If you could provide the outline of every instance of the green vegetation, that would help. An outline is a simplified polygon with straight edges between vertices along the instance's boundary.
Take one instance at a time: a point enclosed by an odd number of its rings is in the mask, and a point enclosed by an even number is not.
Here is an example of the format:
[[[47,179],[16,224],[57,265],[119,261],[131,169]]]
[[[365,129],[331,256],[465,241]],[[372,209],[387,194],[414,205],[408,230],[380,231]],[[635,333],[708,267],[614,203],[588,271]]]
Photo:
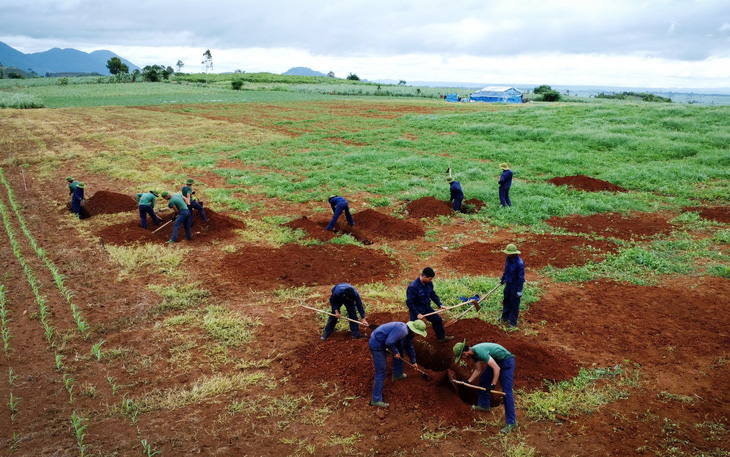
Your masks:
[[[640,93],[628,91],[623,91],[625,92],[610,94],[606,94],[602,92],[596,95],[596,98],[612,99],[623,100],[639,100],[647,102],[655,102],[672,103],[672,100],[670,98],[658,96],[653,94],[645,93]]]
[[[44,102],[34,95],[22,93],[9,93],[0,91],[0,108],[12,108],[19,109],[40,108],[44,108],[45,106]]]

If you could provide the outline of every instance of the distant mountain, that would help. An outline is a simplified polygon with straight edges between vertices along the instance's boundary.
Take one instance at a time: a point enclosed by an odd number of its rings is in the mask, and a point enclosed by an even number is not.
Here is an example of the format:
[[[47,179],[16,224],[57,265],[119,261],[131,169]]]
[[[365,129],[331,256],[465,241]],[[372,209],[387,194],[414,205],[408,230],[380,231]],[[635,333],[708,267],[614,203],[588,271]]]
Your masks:
[[[309,76],[327,76],[327,74],[316,71],[311,69],[307,67],[294,67],[281,74],[286,75]]]
[[[65,49],[55,48],[42,52],[27,54],[21,52],[0,41],[0,63],[5,66],[12,66],[29,71],[33,71],[42,76],[48,73],[98,73],[104,75],[109,74],[106,64],[111,57],[119,57],[129,68],[130,72],[140,68],[136,65],[108,50],[99,50],[88,53],[70,48]]]

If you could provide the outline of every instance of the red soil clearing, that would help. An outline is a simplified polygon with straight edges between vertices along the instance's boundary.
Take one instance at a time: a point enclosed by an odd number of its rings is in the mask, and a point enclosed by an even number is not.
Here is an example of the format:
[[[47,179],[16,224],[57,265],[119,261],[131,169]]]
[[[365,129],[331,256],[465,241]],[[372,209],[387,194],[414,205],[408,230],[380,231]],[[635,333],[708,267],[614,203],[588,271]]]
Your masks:
[[[247,247],[243,252],[229,255],[223,258],[214,269],[220,276],[227,278],[238,286],[242,286],[256,290],[265,290],[283,286],[287,287],[310,286],[321,284],[336,284],[344,281],[353,284],[363,284],[387,279],[398,270],[397,265],[392,264],[390,258],[374,250],[361,248],[353,245],[341,245],[305,246],[290,244],[277,249],[255,246]]]
[[[700,216],[704,219],[708,219],[724,223],[730,223],[730,208],[726,206],[719,206],[717,207],[686,207],[682,208],[683,211],[688,212],[699,212]]]
[[[545,236],[535,236],[519,244],[518,248],[521,252],[520,257],[524,260],[526,267],[537,269],[550,265],[557,268],[563,268],[574,265],[582,265],[591,261],[599,261],[608,253],[616,253],[616,244],[606,241],[589,240],[583,237],[562,235],[547,235]],[[510,241],[499,243],[471,243],[451,252],[444,260],[452,267],[462,273],[473,275],[494,274],[501,274],[504,268],[506,256],[502,251]]]
[[[616,213],[601,213],[588,216],[575,215],[564,218],[552,217],[545,222],[552,226],[566,229],[571,232],[590,234],[627,240],[634,238],[643,238],[661,234],[668,234],[673,230],[673,226],[667,222],[667,218],[655,213],[637,213],[628,216]]]
[[[367,209],[353,215],[355,226],[351,227],[347,224],[344,216],[341,216],[336,223],[335,230],[343,233],[347,233],[367,244],[371,244],[375,240],[381,238],[391,240],[410,240],[423,237],[425,233],[422,228],[407,221],[390,216],[371,209]]]
[[[147,217],[147,229],[143,229],[140,225],[140,219],[136,218],[131,221],[107,227],[95,234],[106,243],[122,245],[138,242],[145,243],[161,243],[171,238],[174,223],[170,223],[163,227],[161,226],[171,220],[173,215],[169,212],[160,217],[161,221],[160,225],[153,224],[151,218]],[[192,242],[197,243],[228,238],[235,235],[234,229],[245,229],[244,223],[217,213],[207,208],[205,212],[209,222],[203,223],[197,211],[193,211]],[[177,242],[186,242],[184,229],[181,225],[177,238]],[[152,233],[159,228],[162,228],[157,233]]]
[[[622,192],[626,192],[627,189],[613,184],[609,182],[583,175],[577,175],[575,176],[556,177],[546,181],[557,186],[560,185],[567,185],[583,191],[596,192],[601,191]]]
[[[384,401],[391,403],[388,411],[379,414],[392,414],[403,411],[414,412],[424,420],[438,419],[448,425],[462,426],[471,422],[475,416],[468,404],[476,402],[478,390],[461,387],[458,394],[447,378],[447,369],[455,370],[458,380],[467,377],[475,365],[467,367],[453,364],[453,344],[466,339],[468,345],[484,342],[498,342],[516,356],[516,367],[514,375],[515,388],[531,390],[544,387],[544,379],[556,381],[574,377],[579,372],[576,363],[559,349],[545,346],[521,335],[508,335],[497,327],[476,319],[462,320],[447,329],[447,333],[455,336],[454,340],[443,344],[437,342],[431,328],[426,338],[417,337],[414,341],[419,367],[424,368],[430,379],[426,379],[411,367],[405,366],[406,379],[394,383],[390,378],[392,373],[390,357],[388,363],[388,373],[384,387]],[[336,333],[325,342],[310,343],[298,353],[304,354],[302,359],[290,366],[288,371],[296,373],[300,381],[316,383],[323,381],[335,382],[354,394],[369,400],[372,390],[374,370],[368,344],[370,330],[366,330],[366,338],[351,341],[346,327],[340,326],[343,330]],[[367,317],[371,322],[386,323],[396,320],[405,321],[408,313],[376,313]]]
[[[406,206],[407,216],[415,218],[422,218],[435,217],[443,215],[449,215],[453,214],[453,203],[446,201],[436,199],[435,197],[430,196],[409,202]],[[486,205],[482,201],[474,198],[462,202],[462,211],[469,213],[475,213],[481,210]]]
[[[321,241],[328,241],[336,237],[337,235],[331,231],[323,230],[327,223],[318,223],[304,216],[300,218],[289,222],[283,225],[294,230],[300,229],[306,233],[308,237]]]

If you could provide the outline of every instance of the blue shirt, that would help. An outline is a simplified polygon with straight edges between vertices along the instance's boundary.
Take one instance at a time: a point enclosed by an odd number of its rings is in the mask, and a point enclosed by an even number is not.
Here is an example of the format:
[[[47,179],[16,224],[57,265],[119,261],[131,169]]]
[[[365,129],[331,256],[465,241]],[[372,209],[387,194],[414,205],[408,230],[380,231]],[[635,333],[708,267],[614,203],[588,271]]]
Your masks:
[[[503,171],[500,177],[499,184],[501,188],[505,189],[509,189],[511,186],[512,179],[513,175],[512,171],[508,169]]]
[[[522,292],[525,279],[524,278],[524,262],[518,255],[513,258],[509,255],[506,260],[504,273],[500,279],[512,287],[516,287],[516,292]]]
[[[410,333],[407,324],[400,322],[392,322],[378,326],[372,333],[370,338],[369,345],[372,350],[384,351],[386,348],[394,353],[402,356],[403,352],[407,352],[410,359],[413,364],[417,363],[415,350],[412,343],[414,335]]]
[[[349,303],[354,303],[357,309],[360,314],[361,318],[365,318],[365,313],[360,295],[354,288],[354,287],[347,283],[340,283],[332,288],[332,293],[329,300],[332,308],[332,312],[338,311],[340,307]],[[352,288],[355,292],[356,297],[353,301],[345,296],[345,292],[348,288]]]
[[[426,314],[433,311],[429,303],[432,301],[440,308],[442,304],[437,294],[435,293],[433,283],[431,282],[424,284],[418,276],[408,287],[406,293],[406,303],[410,311],[414,312],[416,314]]]
[[[451,200],[455,200],[464,196],[462,188],[459,181],[453,181],[450,185],[450,198]]]
[[[76,200],[81,200],[85,199],[84,192],[84,188],[74,187],[73,194],[72,198]]]
[[[333,212],[334,213],[337,206],[343,205],[345,206],[349,206],[347,201],[344,197],[336,196],[330,200],[330,204]]]

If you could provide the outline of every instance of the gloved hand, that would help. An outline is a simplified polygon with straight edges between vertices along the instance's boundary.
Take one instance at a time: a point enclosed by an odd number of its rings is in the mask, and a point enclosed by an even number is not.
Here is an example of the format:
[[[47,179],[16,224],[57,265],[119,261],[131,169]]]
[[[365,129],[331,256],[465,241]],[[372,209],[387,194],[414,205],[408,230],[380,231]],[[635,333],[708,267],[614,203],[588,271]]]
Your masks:
[[[470,379],[466,378],[461,381],[464,383],[469,384],[469,380]]]
[[[194,191],[193,190],[191,194],[193,195],[197,192]]]
[[[522,297],[523,292],[522,294],[522,292],[517,292],[516,295],[518,297]]]
[[[175,216],[174,214],[171,220],[174,221],[175,221],[178,216],[177,213]]]
[[[495,384],[490,384],[489,389],[490,392],[494,390],[495,390],[496,386]]]
[[[500,285],[506,284],[504,283],[506,282],[502,279],[500,279]]]

